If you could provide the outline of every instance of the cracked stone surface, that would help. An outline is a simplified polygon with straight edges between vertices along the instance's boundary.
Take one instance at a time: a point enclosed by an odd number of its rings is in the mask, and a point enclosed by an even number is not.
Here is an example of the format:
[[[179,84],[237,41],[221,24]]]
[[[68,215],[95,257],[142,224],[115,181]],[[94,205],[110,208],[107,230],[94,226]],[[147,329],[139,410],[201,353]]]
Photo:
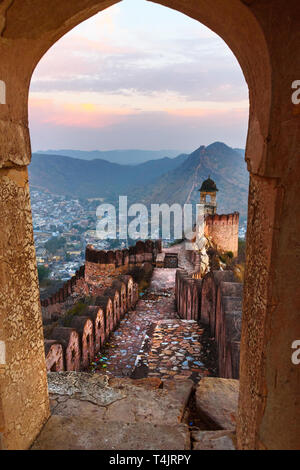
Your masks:
[[[113,387],[121,387],[127,396],[123,400],[116,402],[108,407],[104,419],[113,421],[118,420],[126,422],[150,422],[154,424],[159,424],[176,425],[182,421],[183,415],[193,388],[193,383],[187,379],[185,382],[165,381],[162,382],[162,388],[153,389],[145,388],[142,386],[135,386],[133,380],[129,382],[123,379],[120,381],[115,380],[111,383]]]
[[[226,431],[196,431],[192,432],[193,450],[235,450],[234,437],[234,433]]]
[[[95,404],[99,406],[107,406],[116,401],[124,398],[124,393],[119,389],[114,389],[108,386],[108,377],[104,376],[93,375],[88,373],[64,372],[50,372],[48,375],[48,386],[50,397],[53,401],[59,397],[64,396],[66,399],[70,397],[75,398],[78,400],[87,401]]]
[[[175,425],[182,422],[183,415],[193,388],[193,381],[163,381],[152,379],[133,380],[129,379],[108,379],[107,377],[83,373],[70,372],[48,373],[49,390],[51,402],[51,410],[53,415],[75,416],[79,415],[89,417],[94,415],[107,421],[134,422],[146,422],[156,424],[162,424]]]
[[[239,381],[234,379],[214,378],[211,377],[202,379],[197,387],[195,396],[196,398],[196,406],[201,416],[209,423],[215,426],[215,429],[234,430],[236,426],[236,418],[238,406]]]
[[[105,422],[97,417],[90,418],[85,416],[64,416],[54,415],[49,420],[33,445],[31,450],[186,450],[190,449],[190,437],[187,425],[183,424],[179,424],[170,426],[166,425],[158,425],[151,423],[128,423],[116,421]]]
[[[182,450],[190,449],[190,436],[189,427],[183,421],[186,408],[193,389],[193,381],[164,381],[148,378],[137,380],[126,378],[118,378],[110,379],[106,376],[76,372],[59,372],[48,374],[49,389],[52,415],[33,445],[32,449],[52,450],[61,449],[110,449],[129,450],[133,449]]]

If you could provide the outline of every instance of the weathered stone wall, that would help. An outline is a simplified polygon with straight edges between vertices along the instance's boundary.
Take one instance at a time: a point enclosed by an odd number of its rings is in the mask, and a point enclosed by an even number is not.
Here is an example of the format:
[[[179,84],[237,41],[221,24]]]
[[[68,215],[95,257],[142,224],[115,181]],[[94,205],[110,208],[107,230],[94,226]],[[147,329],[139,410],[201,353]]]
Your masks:
[[[135,246],[128,249],[112,251],[95,250],[90,244],[86,249],[85,265],[81,266],[74,276],[70,279],[55,293],[50,297],[41,301],[43,320],[51,320],[53,317],[62,315],[69,308],[72,303],[72,296],[75,300],[78,296],[93,296],[102,295],[104,291],[112,287],[114,281],[118,280],[120,276],[126,274],[136,265],[140,266],[147,262],[155,263],[157,255],[162,249],[161,240],[154,241],[148,240],[146,242],[138,241]]]
[[[56,306],[58,304],[65,302],[69,296],[71,296],[73,292],[78,292],[80,288],[84,287],[83,283],[78,282],[81,280],[84,280],[85,266],[81,266],[76,272],[72,278],[65,282],[63,286],[55,293],[50,297],[41,301],[41,306],[44,307]],[[47,310],[52,311],[56,309],[54,308]],[[43,313],[46,315],[46,311],[44,309]]]
[[[0,229],[0,339],[5,345],[6,352],[2,372],[0,376],[0,399],[3,408],[2,413],[5,426],[3,433],[3,446],[8,449],[20,449],[28,447],[39,432],[42,426],[49,417],[49,407],[41,312],[39,298],[39,291],[34,244],[27,167],[0,169],[0,212],[1,216]],[[2,135],[0,130],[0,151]]]
[[[242,283],[232,282],[227,282],[221,281],[217,288],[217,298],[215,314],[215,337],[218,349],[219,377],[239,379],[240,350],[242,311],[243,287]]]
[[[225,251],[231,251],[236,257],[238,254],[238,238],[239,216],[239,212],[235,212],[231,214],[216,215],[207,215],[205,218],[205,236],[211,239],[218,250]]]
[[[57,327],[53,329],[50,337],[56,340],[63,348],[64,364],[64,370],[76,371],[80,371],[81,361],[81,357],[80,344],[79,333],[75,329],[67,327]]]
[[[60,344],[55,340],[45,340],[44,343],[45,347],[46,365],[47,371],[57,372],[65,370],[64,369],[64,361],[63,348],[61,344]]]
[[[180,269],[176,271],[175,288],[175,299],[177,307],[177,311],[181,318],[187,319],[200,320],[201,291],[202,280],[194,279],[190,276],[188,274],[185,270]]]
[[[154,242],[150,240],[145,241],[147,242],[139,241],[133,246],[128,249],[110,251],[96,250],[90,245],[86,247],[85,264],[85,280],[87,283],[104,289],[111,286],[113,280],[117,278],[121,274],[126,274],[134,265],[141,265],[145,262],[155,263],[157,254],[161,252],[161,241],[159,240]]]
[[[134,308],[138,300],[138,287],[130,275],[123,275],[113,282],[113,286],[105,291],[102,295],[95,298],[95,305],[88,306],[82,315],[77,315],[73,317],[70,323],[72,327],[66,327],[62,326],[51,329],[45,342],[46,362],[47,371],[57,371],[64,370],[77,371],[88,368],[95,355],[104,345],[112,331],[116,328],[127,311]]]
[[[215,334],[216,310],[217,294],[218,287],[221,281],[234,282],[234,274],[231,270],[225,271],[218,270],[216,271],[211,271],[204,276],[202,283],[201,311],[201,321],[205,324],[209,326],[212,335],[214,338]]]
[[[193,319],[201,322],[209,327],[211,336],[215,338],[218,352],[218,360],[219,376],[226,378],[239,378],[239,361],[242,309],[242,299],[243,287],[241,283],[234,282],[234,274],[230,271],[214,271],[209,273],[202,279],[195,279],[184,270],[177,270],[176,275],[175,297],[178,313],[180,317],[188,320]]]

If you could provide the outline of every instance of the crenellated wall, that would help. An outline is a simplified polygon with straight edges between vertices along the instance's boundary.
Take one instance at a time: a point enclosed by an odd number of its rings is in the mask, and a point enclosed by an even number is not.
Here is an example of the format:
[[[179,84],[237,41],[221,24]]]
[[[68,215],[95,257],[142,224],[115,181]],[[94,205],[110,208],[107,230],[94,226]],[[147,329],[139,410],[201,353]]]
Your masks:
[[[205,225],[204,232],[206,237],[211,239],[217,248],[222,251],[231,251],[236,257],[238,254],[238,239],[239,217],[239,212],[235,212],[230,214],[221,214],[207,215],[205,218]]]
[[[208,327],[211,335],[216,340],[218,355],[218,361],[219,377],[239,379],[240,340],[241,332],[243,286],[241,283],[235,282],[233,271],[211,271],[201,279],[194,278],[185,271],[180,269],[176,271],[175,299],[179,316],[184,319],[199,321]]]
[[[115,281],[117,281],[121,275],[125,275],[131,270],[133,266],[140,265],[146,262],[155,263],[157,255],[162,251],[161,240],[153,241],[149,240],[145,241],[138,241],[135,246],[122,250],[108,251],[98,250],[89,244],[86,249],[85,260],[85,265],[81,266],[74,276],[70,279],[54,294],[50,297],[41,301],[43,320],[50,321],[66,312],[78,297],[91,296],[101,296],[106,290],[111,288]]]
[[[161,252],[161,239],[154,242],[151,239],[146,241],[138,241],[135,246],[129,247],[129,249],[111,251],[95,250],[92,245],[87,245],[85,259],[85,280],[87,283],[104,289],[110,286],[113,280],[121,274],[125,274],[135,265],[140,265],[146,262],[155,263],[157,254]]]
[[[78,290],[81,285],[84,289],[85,267],[84,265],[77,270],[75,274],[72,278],[65,282],[63,286],[55,293],[53,295],[46,299],[41,300],[41,307],[47,307],[65,302],[65,300]]]
[[[73,370],[77,371],[88,368],[95,355],[104,345],[110,334],[116,327],[127,311],[134,308],[138,299],[138,289],[131,276],[127,275],[123,275],[116,280],[111,288],[105,291],[104,295],[96,297],[95,301],[95,305],[88,306],[82,315],[77,315],[72,318],[69,327],[60,326],[53,329],[45,340],[45,347],[47,371],[52,371]]]

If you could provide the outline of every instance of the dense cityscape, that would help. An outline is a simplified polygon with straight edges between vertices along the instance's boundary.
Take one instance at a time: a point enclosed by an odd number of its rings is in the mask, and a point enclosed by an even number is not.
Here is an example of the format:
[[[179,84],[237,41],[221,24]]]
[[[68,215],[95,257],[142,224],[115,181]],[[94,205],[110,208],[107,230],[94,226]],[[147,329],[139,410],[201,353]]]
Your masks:
[[[50,280],[57,281],[65,281],[74,275],[76,270],[84,263],[84,258],[85,248],[87,244],[92,244],[99,249],[120,249],[125,247],[125,243],[120,240],[100,240],[96,235],[96,209],[101,202],[101,198],[93,199],[73,199],[67,196],[59,195],[54,195],[50,193],[33,189],[31,192],[31,198],[33,218],[34,236],[36,251],[37,261],[39,268],[40,281],[46,277]],[[246,228],[246,222],[240,222],[239,238],[245,238]]]

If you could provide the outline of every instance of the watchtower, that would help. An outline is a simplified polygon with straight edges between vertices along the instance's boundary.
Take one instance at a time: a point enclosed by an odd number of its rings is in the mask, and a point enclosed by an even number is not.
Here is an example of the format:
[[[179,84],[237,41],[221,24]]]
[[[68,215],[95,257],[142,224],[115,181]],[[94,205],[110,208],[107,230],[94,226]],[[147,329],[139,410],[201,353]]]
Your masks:
[[[204,181],[203,182],[201,188],[199,189],[200,193],[200,204],[204,204],[204,215],[212,215],[216,214],[217,206],[216,198],[216,194],[218,190],[216,186],[216,184],[210,177]]]

